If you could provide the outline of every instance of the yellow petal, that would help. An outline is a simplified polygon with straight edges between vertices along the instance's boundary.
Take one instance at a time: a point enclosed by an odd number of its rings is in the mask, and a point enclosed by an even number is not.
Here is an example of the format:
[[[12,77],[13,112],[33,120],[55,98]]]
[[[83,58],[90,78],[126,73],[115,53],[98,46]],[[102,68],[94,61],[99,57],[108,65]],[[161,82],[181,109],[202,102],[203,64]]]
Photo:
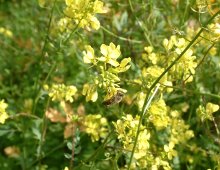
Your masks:
[[[107,56],[108,52],[107,47],[108,49],[107,45],[103,44],[102,44],[100,48],[101,53],[105,56]]]
[[[110,64],[115,67],[116,67],[120,64],[115,60],[111,59],[107,62]]]
[[[91,96],[91,101],[95,102],[98,98],[98,94],[97,91],[94,91]]]
[[[131,60],[130,56],[129,58],[125,58],[121,61],[120,66],[121,67],[125,67]]]

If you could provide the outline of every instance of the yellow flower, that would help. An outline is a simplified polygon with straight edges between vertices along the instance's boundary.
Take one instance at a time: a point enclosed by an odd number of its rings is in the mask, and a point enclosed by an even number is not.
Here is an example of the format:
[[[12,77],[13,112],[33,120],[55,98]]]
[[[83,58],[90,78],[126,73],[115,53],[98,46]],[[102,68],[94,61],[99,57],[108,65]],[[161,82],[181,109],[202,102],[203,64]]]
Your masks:
[[[95,0],[94,4],[93,9],[95,13],[105,13],[106,12],[103,8],[104,5],[103,2],[99,1],[100,0]]]
[[[197,109],[196,111],[198,115],[201,120],[202,121],[207,120],[205,119],[211,120],[215,119],[213,117],[213,113],[219,110],[219,105],[214,104],[209,102],[209,103],[206,104],[206,107],[200,105]]]
[[[175,145],[173,142],[171,142],[167,145],[164,145],[164,150],[167,154],[169,160],[170,160],[175,156],[177,155],[177,151],[173,149]]]
[[[154,65],[155,66],[151,66],[147,68],[143,68],[142,73],[143,77],[147,79],[149,84],[148,85],[148,86],[152,86],[151,85],[163,72],[164,70],[165,69],[158,66]],[[167,76],[166,74],[161,78],[160,83],[165,84],[166,84],[167,80]]]
[[[149,47],[144,47],[144,49],[148,54],[152,53],[153,49],[153,47],[151,46],[147,46]]]
[[[111,42],[109,46],[108,46],[104,44],[101,45],[100,49],[102,56],[98,58],[99,57],[95,57],[94,50],[91,46],[86,46],[86,51],[83,52],[83,59],[84,63],[92,63],[95,68],[96,68],[95,77],[92,84],[86,84],[84,85],[82,94],[87,96],[86,97],[86,101],[90,101],[90,100],[94,102],[96,101],[98,97],[97,88],[103,88],[106,92],[106,94],[104,98],[104,102],[111,99],[111,101],[117,101],[116,103],[120,102],[122,98],[122,93],[128,92],[124,89],[120,88],[120,84],[119,86],[120,80],[118,73],[119,73],[127,71],[130,67],[131,57],[125,58],[119,63],[117,60],[118,58],[121,54],[119,44],[117,47],[112,43]],[[109,67],[110,65],[115,66],[113,67]],[[117,95],[120,90],[120,95]]]
[[[79,27],[88,29],[89,31],[91,27],[92,28],[96,30],[100,28],[100,24],[98,20],[95,16],[95,14],[100,13],[105,13],[104,9],[103,8],[104,3],[98,0],[67,0],[65,1],[67,6],[65,10],[64,11],[65,15],[77,24],[79,25]],[[67,21],[70,23],[71,23],[71,21]]]
[[[5,100],[1,100],[0,103],[0,123],[4,124],[6,119],[9,117],[7,113],[6,112],[6,108],[9,106],[3,101]]]
[[[131,60],[130,56],[129,58],[124,58],[121,62],[119,66],[115,68],[112,68],[108,69],[108,71],[114,73],[118,73],[127,71],[130,67],[131,65],[129,63]]]
[[[218,36],[220,36],[220,24],[218,23],[214,23],[216,24],[211,24],[208,26],[212,32]]]
[[[111,44],[108,46],[104,44],[101,45],[100,50],[103,56],[99,58],[99,61],[102,61],[111,65],[115,67],[116,67],[120,64],[116,61],[117,59],[121,54],[120,47],[118,44],[117,48],[113,43],[109,43]]]
[[[67,17],[63,17],[65,18],[61,18],[58,22],[58,26],[61,32],[65,32],[64,31],[69,29],[73,27],[72,22],[71,24],[71,19]]]
[[[149,121],[153,123],[156,128],[159,129],[166,128],[168,126],[170,119],[168,115],[167,117],[167,107],[165,102],[162,98],[160,99],[159,100],[152,103],[149,109]]]
[[[86,101],[90,101],[90,99],[93,103],[94,102],[98,99],[98,93],[96,87],[96,85],[84,84],[82,94],[85,95],[86,95]]]
[[[69,170],[69,168],[67,167],[65,167],[64,170]]]
[[[98,30],[100,27],[100,23],[98,19],[96,17],[92,16],[90,18],[90,22],[89,22],[92,28],[96,30]]]
[[[84,123],[85,128],[85,132],[91,136],[92,142],[98,141],[100,138],[104,138],[106,137],[108,132],[108,127],[107,129],[108,124],[107,119],[103,117],[99,114],[91,115],[91,114],[86,116],[83,125]]]
[[[163,40],[163,45],[167,51],[171,50],[176,42],[176,36],[171,36],[170,40],[166,39]]]
[[[147,95],[143,92],[141,92],[137,94],[137,104],[139,111],[141,111],[143,107],[146,96]]]
[[[214,104],[209,102],[209,103],[206,104],[206,112],[207,114],[211,114],[219,110],[219,105]]]
[[[123,144],[123,148],[125,149],[125,154],[127,151],[127,155],[133,149],[133,145],[139,122],[139,116],[136,116],[134,119],[132,115],[128,114],[127,115],[122,117],[123,118],[116,121],[118,122],[113,122],[113,124],[117,132],[119,141]],[[148,155],[149,151],[150,145],[148,141],[150,140],[150,134],[148,130],[142,125],[141,126],[141,132],[140,130],[139,136],[134,154],[134,159],[139,161],[147,155]]]
[[[49,95],[52,99],[52,101],[56,101],[54,100],[61,101],[68,101],[73,102],[73,97],[76,93],[77,92],[77,88],[74,86],[66,86],[63,84],[53,84],[51,88],[50,88],[46,85],[45,84],[44,89],[48,91]]]
[[[93,63],[95,66],[96,62],[96,59],[94,53],[94,49],[89,45],[85,47],[86,51],[83,51],[83,56],[84,54],[83,59],[84,63]]]

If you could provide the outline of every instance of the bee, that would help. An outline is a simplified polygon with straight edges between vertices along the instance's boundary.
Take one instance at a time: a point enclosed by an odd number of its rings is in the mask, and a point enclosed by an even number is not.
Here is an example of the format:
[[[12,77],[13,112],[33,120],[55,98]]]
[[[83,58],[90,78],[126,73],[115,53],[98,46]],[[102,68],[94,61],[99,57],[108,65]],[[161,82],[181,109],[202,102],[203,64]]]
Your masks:
[[[118,103],[120,103],[123,98],[124,94],[122,91],[118,90],[116,94],[114,95],[109,99],[104,101],[103,104],[108,107]]]

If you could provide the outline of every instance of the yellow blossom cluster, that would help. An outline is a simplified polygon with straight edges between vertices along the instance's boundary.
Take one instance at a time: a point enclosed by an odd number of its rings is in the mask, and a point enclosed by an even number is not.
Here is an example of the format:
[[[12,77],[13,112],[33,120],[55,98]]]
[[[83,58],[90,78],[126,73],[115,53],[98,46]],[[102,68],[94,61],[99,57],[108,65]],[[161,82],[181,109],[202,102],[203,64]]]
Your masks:
[[[214,104],[209,102],[209,103],[206,104],[206,107],[205,107],[201,105],[198,107],[196,111],[198,116],[199,117],[201,121],[207,120],[211,120],[212,122],[213,118],[214,120],[213,113],[219,110],[219,105]]]
[[[51,97],[52,101],[66,101],[73,102],[73,97],[76,93],[77,92],[77,88],[75,86],[71,85],[72,86],[67,86],[63,84],[53,84],[50,88],[48,85],[44,85],[44,89],[47,91],[48,91],[49,96]]]
[[[132,115],[128,114],[127,115],[122,117],[123,118],[116,121],[118,122],[113,122],[116,132],[117,132],[119,141],[122,143],[124,151],[125,154],[126,152],[126,155],[129,155],[133,148],[139,122],[139,116],[136,116],[134,119]],[[132,166],[133,168],[137,166],[146,167],[148,162],[148,159],[145,159],[148,154],[148,158],[150,158],[151,153],[149,151],[150,146],[149,142],[150,138],[150,134],[148,130],[143,126],[141,124],[141,128],[139,136],[136,147],[134,153],[134,162],[133,160]]]
[[[180,116],[181,114],[179,111],[175,110],[170,110],[166,105],[165,101],[161,98],[160,99],[153,102],[152,103],[149,109],[148,113],[149,115],[147,120],[153,124],[156,128],[158,130],[164,129],[166,128],[169,132],[169,143],[164,145],[164,151],[167,158],[169,160],[173,159],[173,157],[177,156],[177,151],[174,149],[175,145],[179,144],[183,144],[191,138],[195,136],[192,130],[189,130],[189,125],[186,125],[184,121]]]
[[[170,167],[169,162],[164,160],[160,157],[156,157],[153,161],[153,166],[152,164],[151,170],[157,170],[161,169],[162,166],[164,170],[172,170],[171,165]]]
[[[220,23],[216,23],[218,22],[214,23],[213,23],[209,25],[209,27],[215,35],[220,36]]]
[[[86,117],[84,119],[83,124],[85,127],[85,131],[89,136],[90,134],[92,142],[98,141],[101,138],[105,138],[107,136],[108,132],[108,123],[106,118],[101,116],[100,114],[94,114],[96,115],[88,114],[90,115],[86,115]]]
[[[168,113],[168,111],[165,101],[161,98],[157,101],[152,102],[152,103],[149,109],[149,119],[148,119],[158,130],[161,129],[168,127],[168,126],[170,122],[170,118],[167,113]]]
[[[92,28],[93,29],[98,30],[100,27],[100,23],[96,17],[95,14],[101,13],[105,13],[103,6],[104,5],[102,1],[98,0],[65,0],[66,6],[66,7],[64,10],[65,17],[61,19],[60,20],[58,24],[61,31],[67,30],[72,28],[78,25],[78,27],[85,28],[89,30]]]
[[[193,76],[191,76],[195,74],[195,69],[197,65],[196,58],[197,57],[193,55],[193,51],[191,48],[187,50],[177,63],[171,68],[169,72],[169,76],[171,81],[179,80],[183,79],[186,82],[192,82],[193,78]],[[175,36],[171,36],[170,40],[166,39],[164,39],[163,44],[165,48],[167,51],[168,56],[167,57],[167,66],[171,64],[183,51],[185,49],[189,42],[187,41],[183,38],[178,38]]]
[[[195,44],[198,44],[196,45],[201,47],[199,48],[206,48],[209,46],[206,44],[211,44],[217,42],[220,38],[220,25],[218,21],[214,21],[214,22],[208,25],[206,29],[205,28],[201,35],[196,41]],[[186,37],[189,41],[192,40],[192,39],[197,32],[198,34],[198,32],[200,28],[187,27],[186,32],[187,37]],[[211,56],[215,56],[217,53],[219,48],[217,48],[214,46],[213,45],[211,49],[209,49],[209,53]]]
[[[0,123],[4,124],[6,119],[9,117],[7,113],[6,112],[6,108],[9,106],[3,101],[5,100],[0,100]]]
[[[164,150],[166,153],[169,160],[172,160],[173,157],[177,156],[177,151],[175,150],[174,149],[175,144],[171,141],[171,142],[168,143],[170,144],[164,145]]]
[[[119,82],[120,84],[120,79],[118,76],[119,73],[127,71],[130,67],[130,64],[131,58],[124,58],[120,63],[117,59],[121,56],[120,45],[116,46],[115,44],[111,43],[108,45],[102,44],[100,48],[101,56],[102,57],[96,57],[95,54],[94,50],[91,46],[87,46],[85,47],[86,51],[83,51],[83,59],[84,63],[88,64],[92,64],[96,70],[97,75],[96,73],[94,80],[93,78],[93,82],[89,84],[87,83],[84,85],[82,94],[87,96],[86,97],[86,101],[90,101],[90,100],[94,102],[97,100],[98,96],[97,89],[98,87],[103,89],[106,91],[106,95],[103,100],[107,100],[109,99],[113,96],[117,94],[118,91],[126,92],[126,90],[121,88],[120,87]]]
[[[176,36],[171,36],[170,39],[164,39],[163,41],[163,45],[165,49],[166,53],[155,53],[153,48],[152,46],[148,46],[144,48],[144,52],[142,55],[142,64],[140,65],[143,65],[142,70],[142,83],[146,88],[150,88],[151,86],[154,82],[164,71],[182,52],[188,44],[188,40],[187,42],[184,38],[179,38]],[[196,58],[197,57],[193,55],[193,51],[192,49],[188,49],[176,64],[160,79],[159,83],[160,83],[168,87],[166,92],[172,92],[172,88],[169,88],[169,86],[172,86],[174,81],[183,80],[186,82],[190,82],[193,80],[193,76],[191,75],[195,74],[195,69],[197,65]],[[159,88],[163,90],[164,87]]]
[[[165,49],[165,53],[159,53],[154,52],[154,48],[152,46],[148,46],[144,48],[144,52],[142,55],[142,59],[139,64],[141,68],[141,78],[133,80],[138,84],[142,85],[142,91],[137,94],[137,105],[141,111],[146,97],[146,92],[143,90],[148,90],[152,85],[171,63],[181,54],[188,44],[188,42],[183,38],[179,38],[176,36],[171,36],[170,39],[163,39],[163,46]],[[173,91],[172,87],[174,83],[181,80],[185,82],[185,83],[193,81],[193,76],[195,73],[195,68],[197,67],[196,56],[193,55],[193,51],[190,47],[176,63],[158,82],[163,85],[158,89],[162,90],[166,89],[165,90],[169,93]],[[167,124],[169,117],[165,116],[163,121],[158,119],[158,116],[155,115],[151,117],[151,121],[159,127],[158,123],[159,124],[163,124],[164,127]],[[166,117],[166,121],[165,118]]]
[[[216,42],[220,39],[220,23],[216,22],[215,23],[209,24],[208,27],[207,31],[203,34],[205,38],[211,41]]]
[[[191,138],[194,137],[194,134],[192,130],[189,130],[189,125],[187,125],[185,124],[183,119],[179,118],[174,118],[174,117],[171,119],[169,143],[164,145],[164,150],[168,160],[172,160],[173,158],[173,157],[177,156],[177,151],[173,148],[177,145],[184,144]],[[173,111],[176,112],[178,111]]]
[[[183,144],[187,141],[193,137],[194,137],[194,132],[191,130],[189,130],[189,125],[185,124],[184,120],[180,117],[181,114],[177,111],[175,110],[170,112],[171,116],[171,120],[170,127],[171,125],[170,134],[170,141],[174,143],[172,144],[179,144],[183,143]]]

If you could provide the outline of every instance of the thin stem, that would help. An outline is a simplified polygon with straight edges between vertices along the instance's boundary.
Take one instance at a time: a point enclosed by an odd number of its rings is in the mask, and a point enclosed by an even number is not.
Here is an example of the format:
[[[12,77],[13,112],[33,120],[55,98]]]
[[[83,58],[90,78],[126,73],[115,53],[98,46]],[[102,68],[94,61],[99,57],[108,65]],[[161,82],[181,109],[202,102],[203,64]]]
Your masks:
[[[48,98],[45,109],[43,116],[42,129],[41,137],[38,145],[37,159],[39,162],[39,166],[41,162],[40,162],[42,155],[42,147],[45,140],[46,133],[47,127],[47,122],[46,124],[47,119],[46,118],[46,114],[45,114],[49,106],[50,100],[50,98]]]
[[[160,84],[158,84],[155,89],[153,93],[149,99],[144,109],[143,114],[144,116],[146,112],[150,105],[152,100],[156,94],[160,86]]]
[[[40,158],[36,160],[29,166],[28,165],[28,169],[31,169],[32,165],[33,166],[40,161],[45,158],[49,156],[56,151],[61,148],[65,146],[66,145],[66,141],[64,141],[64,142],[57,146],[52,149],[44,155],[40,157]]]
[[[48,42],[50,29],[52,21],[53,13],[54,13],[55,5],[57,1],[58,0],[55,0],[51,11],[48,24],[46,34],[44,41],[43,47],[41,53],[40,60],[40,64],[42,64],[44,56],[45,50],[46,50],[46,46]],[[32,114],[36,113],[35,112],[36,102],[37,96],[38,98],[38,93],[40,89],[41,88],[36,86],[39,84],[40,76],[40,74],[38,74],[37,79],[34,84],[34,94],[37,94],[34,100],[33,106],[32,109]]]
[[[40,64],[42,63],[44,56],[44,54],[46,47],[47,44],[49,39],[50,27],[51,27],[52,19],[55,8],[55,7],[57,0],[55,0],[53,5],[49,19],[48,26],[47,25],[47,30],[43,46],[41,53]]]
[[[42,84],[43,85],[44,85],[54,70],[55,70],[57,63],[55,62],[50,69],[45,79]],[[41,94],[40,93],[40,89],[39,89],[36,97],[34,103],[33,107],[32,112],[35,113],[38,101],[39,101]]]
[[[152,47],[152,43],[148,35],[147,36],[148,31],[146,27],[144,25],[142,21],[141,23],[141,20],[137,17],[132,4],[131,0],[128,0],[131,11],[138,23],[140,27],[144,33],[144,35],[150,46],[151,45]]]
[[[195,94],[208,96],[218,99],[220,99],[220,96],[215,94],[202,92],[191,90],[184,88],[184,89],[180,87],[174,86],[170,86],[162,84],[161,85],[166,87],[180,90]]]
[[[134,40],[122,37],[117,35],[105,28],[106,27],[101,26],[101,30],[102,29],[107,33],[113,36],[114,37],[115,37],[123,41],[127,41],[132,43],[136,43],[140,44],[144,42],[138,40]]]
[[[143,114],[140,116],[142,116],[141,118],[143,118],[146,112],[150,105],[152,100],[157,92],[160,86],[160,83],[155,89],[153,93],[149,99],[145,107],[144,106]],[[141,120],[139,119],[138,129],[137,130],[137,134],[135,139],[134,146],[138,145],[137,144],[138,138],[140,131],[141,123],[139,122],[142,122],[142,119]],[[133,157],[135,151],[135,147],[133,147],[131,154],[131,156],[129,162],[128,170],[130,170],[130,168]],[[147,96],[146,98],[148,98]]]
[[[109,133],[107,137],[106,137],[101,146],[100,145],[98,149],[97,147],[97,149],[86,161],[82,162],[77,166],[74,168],[76,170],[81,168],[83,164],[85,164],[95,159],[100,151],[107,145],[109,137],[112,135],[113,131],[112,131],[110,132]]]
[[[199,66],[203,63],[210,50],[214,47],[215,43],[213,43],[208,49],[204,55],[202,59],[198,64],[195,69],[196,70],[197,70]],[[185,83],[192,75],[191,73],[183,82]]]
[[[51,66],[49,71],[45,79],[42,84],[42,85],[46,84],[47,81],[52,74],[53,72],[56,68],[57,64],[57,59],[52,66]],[[40,89],[41,89],[39,86],[37,93],[36,98],[35,98],[32,110],[32,114],[34,114],[36,110],[37,104],[41,94],[40,93]],[[70,34],[63,42],[64,46],[66,44],[73,34],[74,33],[75,33],[79,25],[78,23],[74,28]],[[58,52],[56,53],[60,52],[61,48],[61,44],[56,52]],[[40,76],[41,75],[37,76],[40,77]],[[39,83],[39,80],[38,81]]]
[[[71,129],[73,130],[72,133],[72,153],[70,163],[70,170],[74,169],[73,168],[74,157],[74,153],[75,149],[74,151],[75,147],[75,134],[74,123],[72,123],[73,128]]]
[[[214,120],[212,120],[216,129],[216,132],[219,137],[220,135],[220,133],[218,127],[214,118],[212,119]]]

